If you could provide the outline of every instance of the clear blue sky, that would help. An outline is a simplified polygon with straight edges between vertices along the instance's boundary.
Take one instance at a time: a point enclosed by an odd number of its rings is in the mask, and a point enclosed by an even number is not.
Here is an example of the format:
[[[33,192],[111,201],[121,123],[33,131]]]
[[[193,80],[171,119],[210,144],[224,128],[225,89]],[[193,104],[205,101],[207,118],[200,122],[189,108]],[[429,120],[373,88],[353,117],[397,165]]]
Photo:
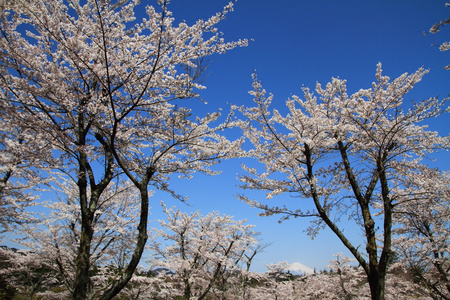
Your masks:
[[[333,0],[238,0],[235,9],[219,27],[227,41],[242,38],[254,39],[248,47],[233,50],[223,55],[214,56],[208,71],[209,75],[205,83],[208,89],[200,94],[209,104],[198,106],[197,115],[214,111],[220,107],[227,111],[229,103],[240,105],[251,105],[252,99],[248,92],[251,88],[251,72],[256,69],[265,89],[275,95],[273,104],[278,108],[283,107],[286,99],[293,94],[301,95],[301,85],[314,88],[316,82],[326,83],[333,77],[348,79],[349,93],[369,87],[374,78],[377,63],[382,61],[384,73],[392,78],[406,72],[413,72],[422,66],[431,70],[408,96],[412,99],[419,100],[433,96],[445,97],[450,94],[450,71],[445,71],[442,67],[450,63],[450,51],[442,52],[432,44],[450,40],[450,26],[437,34],[422,36],[433,24],[450,16],[450,11],[442,0],[382,0],[374,1],[352,0],[341,1]],[[158,193],[153,199],[151,219],[162,218],[158,202],[163,199],[170,206],[175,205],[186,211],[199,210],[204,214],[214,210],[243,219],[256,226],[256,230],[262,232],[262,241],[273,244],[257,257],[253,270],[263,272],[267,269],[262,265],[281,261],[298,262],[312,268],[321,269],[328,265],[334,254],[339,252],[348,253],[336,238],[326,229],[315,240],[311,240],[304,231],[309,223],[309,219],[297,219],[278,224],[278,217],[257,217],[258,210],[249,208],[234,197],[239,191],[236,174],[241,172],[239,160],[223,161],[219,167],[224,171],[221,175],[213,177],[197,175],[193,179],[172,182],[177,191],[190,197],[189,207],[172,199],[167,195]],[[198,18],[206,18],[221,9],[228,2],[220,0],[173,0],[169,7],[177,20],[185,20],[191,24]],[[443,135],[449,134],[450,122],[442,118],[429,125]],[[438,164],[446,169],[450,169],[450,154],[442,154]],[[309,201],[290,198],[285,194],[278,201]],[[245,192],[252,198],[265,196],[262,194]],[[352,233],[350,227],[346,232]]]

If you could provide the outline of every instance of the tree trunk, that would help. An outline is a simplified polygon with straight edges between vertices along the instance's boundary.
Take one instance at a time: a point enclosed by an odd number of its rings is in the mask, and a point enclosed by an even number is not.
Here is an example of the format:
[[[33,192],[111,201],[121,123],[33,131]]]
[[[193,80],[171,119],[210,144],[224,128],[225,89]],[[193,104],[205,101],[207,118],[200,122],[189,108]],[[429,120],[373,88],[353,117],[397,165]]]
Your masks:
[[[91,226],[85,222],[83,222],[80,237],[80,244],[78,253],[76,261],[76,271],[74,287],[73,296],[73,300],[83,300],[87,299],[87,294],[89,289],[90,281],[89,271],[90,267],[90,248],[93,232]]]
[[[81,217],[81,226],[80,239],[77,257],[76,260],[76,271],[74,284],[73,297],[74,300],[82,300],[87,299],[87,295],[89,290],[90,280],[89,272],[90,266],[90,253],[93,234],[92,219],[88,206],[87,187],[87,180],[84,172],[84,177],[83,175],[83,171],[85,171],[85,166],[81,164],[81,175],[79,176],[78,185],[80,195]],[[85,158],[82,154],[82,159]]]
[[[371,299],[374,300],[384,300],[385,298],[385,274],[380,274],[380,272],[376,271],[374,273],[369,275],[368,278],[371,294]]]
[[[183,300],[189,300],[191,297],[191,286],[189,280],[189,278],[185,278],[184,281],[184,293]]]
[[[80,151],[79,156],[79,170],[78,181],[77,183],[79,192],[81,215],[81,226],[80,239],[77,257],[76,260],[76,271],[74,284],[73,297],[74,300],[82,300],[87,299],[90,281],[89,271],[90,267],[90,251],[93,234],[92,221],[92,217],[90,213],[88,202],[88,195],[87,188],[88,184],[87,175],[88,163],[86,154]],[[80,127],[79,134],[80,145],[85,144],[85,135],[81,128],[84,128],[83,119],[81,115],[79,118]]]

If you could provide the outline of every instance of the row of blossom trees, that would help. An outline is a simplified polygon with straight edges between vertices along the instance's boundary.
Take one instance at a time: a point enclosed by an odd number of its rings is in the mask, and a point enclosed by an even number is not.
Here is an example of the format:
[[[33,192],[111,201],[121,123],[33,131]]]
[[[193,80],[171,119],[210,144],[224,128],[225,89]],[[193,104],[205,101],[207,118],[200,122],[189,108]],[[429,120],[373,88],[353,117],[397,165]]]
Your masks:
[[[189,215],[178,210],[164,208],[168,221],[161,220],[161,229],[154,232],[152,241],[149,245],[149,256],[147,260],[147,271],[138,270],[123,289],[122,294],[134,299],[148,299],[145,295],[179,295],[185,299],[204,299],[211,294],[230,294],[230,289],[239,294],[244,287],[245,278],[235,274],[241,274],[241,270],[249,270],[253,258],[261,249],[252,225],[246,224],[245,220],[237,221],[231,217],[215,212],[202,216],[198,211]],[[39,224],[39,229],[28,228],[22,232],[29,250],[20,250],[0,247],[0,258],[2,265],[0,276],[6,279],[8,285],[13,287],[30,299],[37,295],[53,299],[67,299],[72,294],[76,277],[76,247],[80,240],[79,225],[79,212],[70,200],[53,204],[51,217]],[[132,254],[132,246],[135,241],[135,236],[128,233],[138,221],[136,217],[124,214],[138,210],[138,197],[131,195],[123,195],[128,191],[123,191],[102,202],[103,212],[99,214],[93,239],[90,266],[90,284],[86,299],[95,299],[120,276]],[[122,202],[113,197],[124,197],[135,200]]]
[[[191,233],[187,248],[183,243],[176,242],[167,247],[163,255],[168,259],[159,261],[158,264],[164,264],[170,268],[156,268],[151,271],[137,271],[119,295],[123,299],[239,299],[245,300],[262,299],[370,299],[370,289],[363,269],[352,264],[352,259],[338,254],[327,269],[314,274],[302,275],[294,275],[285,269],[290,265],[285,262],[269,265],[267,273],[254,273],[233,267],[242,256],[234,254],[225,255],[220,246],[230,246],[225,243],[217,242],[217,249],[210,253],[197,251],[204,243],[198,241],[204,234],[191,234],[200,228],[193,224],[188,229]],[[16,289],[3,299],[13,299],[15,293],[25,295],[31,300],[38,296],[47,299],[67,299],[71,295],[62,282],[57,270],[51,260],[39,254],[27,251],[14,251],[0,248],[0,257],[2,265],[1,276],[7,276],[7,283]],[[389,269],[386,280],[386,299],[441,299],[430,293],[426,286],[414,281],[414,274],[400,264],[394,264]],[[110,272],[97,271],[92,280],[99,286],[114,276],[113,265]],[[190,215],[182,214],[180,220],[200,222],[210,220],[210,216],[199,216],[195,213]],[[165,235],[179,236],[180,229],[186,229],[186,222],[182,226],[174,228],[179,233],[168,231]],[[211,264],[217,266],[218,261],[223,262],[220,273],[210,269]],[[251,250],[245,254],[254,253],[251,247],[236,247],[237,250]],[[172,211],[171,214],[180,216],[179,212]],[[214,233],[207,233],[209,237],[214,238]],[[222,219],[230,217],[221,215]],[[192,219],[194,215],[199,218]],[[196,244],[195,248],[189,247]]]
[[[195,172],[217,174],[211,167],[222,159],[246,156],[258,160],[264,169],[244,167],[241,188],[266,191],[269,199],[287,192],[313,202],[314,210],[303,210],[301,201],[297,207],[269,205],[240,196],[243,201],[264,210],[263,215],[282,214],[282,220],[292,217],[314,217],[309,233],[314,237],[322,227],[329,227],[348,249],[364,272],[372,299],[386,299],[390,268],[395,259],[401,260],[433,296],[448,299],[450,294],[449,257],[449,173],[427,167],[425,159],[433,152],[450,147],[449,138],[427,129],[425,121],[446,112],[446,99],[431,98],[415,103],[404,103],[404,97],[427,72],[423,69],[391,79],[382,73],[381,64],[377,65],[376,79],[372,87],[348,94],[345,80],[334,78],[324,87],[318,83],[314,92],[305,87],[303,98],[294,96],[286,101],[288,114],[283,115],[271,106],[272,95],[268,96],[255,75],[253,86],[254,107],[235,107],[223,121],[219,112],[197,117],[183,105],[185,99],[198,97],[204,57],[247,45],[247,41],[225,42],[215,26],[233,9],[233,2],[207,20],[198,20],[195,24],[175,23],[167,0],[159,0],[157,5],[145,7],[146,18],[136,20],[135,12],[143,6],[138,0],[89,0],[82,2],[75,0],[8,0],[0,2],[0,151],[0,222],[4,231],[13,231],[27,237],[22,244],[33,250],[27,255],[39,255],[42,268],[54,268],[55,274],[47,284],[63,285],[66,296],[75,299],[111,299],[123,291],[135,298],[146,291],[135,274],[147,243],[149,206],[152,187],[168,192],[176,198],[185,199],[168,185],[173,174],[188,178]],[[234,268],[247,270],[255,253],[262,249],[255,245],[255,234],[248,225],[217,214],[202,217],[166,209],[168,221],[161,225],[173,233],[160,232],[161,237],[173,241],[172,245],[151,244],[156,256],[164,259],[160,266],[173,266],[182,285],[181,297],[202,299],[213,293],[245,295],[250,276],[240,276],[241,289],[229,288]],[[37,191],[45,189],[56,199],[44,204],[51,212],[40,216],[29,206],[37,204]],[[350,241],[341,226],[340,220],[348,220],[361,230],[363,240]],[[221,131],[233,127],[241,128],[244,137],[231,142]],[[40,278],[29,292],[33,294],[46,279]],[[356,294],[341,285],[346,298]],[[159,280],[160,290],[168,282]]]

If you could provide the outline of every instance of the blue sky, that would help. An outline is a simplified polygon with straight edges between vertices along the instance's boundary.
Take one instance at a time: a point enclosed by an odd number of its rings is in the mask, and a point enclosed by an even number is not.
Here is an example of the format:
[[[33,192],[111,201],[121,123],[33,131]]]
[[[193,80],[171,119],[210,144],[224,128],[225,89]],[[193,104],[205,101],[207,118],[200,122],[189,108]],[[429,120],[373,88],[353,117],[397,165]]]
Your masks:
[[[238,0],[235,9],[219,27],[227,41],[243,38],[252,39],[248,47],[233,50],[223,55],[214,56],[210,66],[205,84],[208,88],[200,94],[209,104],[195,106],[194,114],[201,115],[222,108],[227,111],[229,103],[240,105],[251,105],[252,99],[248,92],[251,88],[251,74],[254,68],[265,89],[275,95],[273,107],[282,108],[286,99],[293,94],[301,95],[301,86],[314,87],[316,82],[326,83],[333,77],[348,79],[349,93],[369,87],[374,79],[377,63],[382,62],[384,74],[394,78],[405,72],[411,73],[423,66],[431,71],[408,95],[408,99],[420,100],[433,96],[445,97],[450,94],[450,71],[445,71],[442,67],[450,63],[450,52],[440,52],[437,46],[431,46],[450,39],[450,28],[445,28],[436,35],[421,35],[434,24],[450,16],[450,9],[445,7],[445,0],[381,0],[377,1],[349,0],[344,1],[330,0],[305,1],[295,0]],[[238,182],[236,175],[241,172],[239,160],[223,161],[219,167],[224,172],[220,175],[212,177],[197,175],[191,180],[175,180],[171,183],[177,191],[190,197],[189,206],[180,203],[165,194],[157,193],[153,199],[151,219],[163,218],[158,202],[163,199],[169,206],[175,205],[185,211],[199,210],[204,214],[214,210],[243,219],[256,226],[254,230],[262,232],[262,243],[272,243],[254,262],[253,271],[266,271],[264,265],[281,261],[298,262],[312,268],[322,269],[328,265],[334,254],[341,252],[348,255],[347,251],[329,231],[325,229],[316,239],[311,240],[304,231],[309,223],[309,219],[295,219],[278,224],[278,217],[257,217],[258,210],[250,208],[236,199],[235,195],[242,192],[237,188]],[[228,3],[221,0],[173,0],[169,7],[177,20],[185,20],[191,24],[198,18],[206,19]],[[446,136],[450,130],[449,122],[444,117],[430,122],[430,127]],[[445,169],[450,169],[449,153],[440,155],[437,164]],[[285,196],[278,197],[279,201],[297,201],[299,206],[309,202]],[[253,198],[265,197],[262,193],[245,193]],[[347,231],[354,239],[361,238],[348,227]]]

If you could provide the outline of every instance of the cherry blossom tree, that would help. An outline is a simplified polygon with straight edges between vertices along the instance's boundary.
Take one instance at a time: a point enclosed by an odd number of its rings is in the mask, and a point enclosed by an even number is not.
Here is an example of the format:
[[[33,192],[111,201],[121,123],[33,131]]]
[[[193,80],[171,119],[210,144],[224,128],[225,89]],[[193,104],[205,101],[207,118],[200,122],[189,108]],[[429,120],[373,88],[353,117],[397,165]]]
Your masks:
[[[288,113],[285,117],[275,108],[271,114],[270,107],[273,95],[267,96],[255,74],[252,93],[256,106],[239,108],[247,122],[242,128],[245,135],[253,146],[247,153],[264,165],[264,170],[243,166],[248,175],[241,176],[242,188],[266,191],[268,199],[283,193],[290,193],[300,198],[311,199],[313,205],[309,210],[306,203],[299,202],[297,207],[268,205],[241,195],[241,199],[251,205],[263,209],[263,215],[282,214],[282,221],[294,217],[314,217],[308,232],[314,237],[322,227],[328,227],[348,249],[366,273],[370,287],[372,299],[385,299],[385,276],[392,257],[392,243],[394,214],[401,212],[404,203],[415,193],[404,185],[407,180],[420,180],[417,174],[426,174],[428,169],[421,161],[432,151],[449,147],[449,138],[440,137],[437,132],[429,131],[423,122],[429,118],[439,116],[444,110],[445,100],[432,98],[408,105],[402,99],[428,71],[420,69],[410,75],[406,73],[392,80],[388,76],[382,75],[381,64],[378,64],[375,81],[370,89],[362,89],[351,95],[347,94],[346,80],[335,78],[324,87],[317,83],[316,90],[317,96],[307,88],[303,88],[304,100],[294,95],[286,102]],[[359,228],[364,239],[360,241],[349,240],[339,221],[343,219],[353,221],[354,228]],[[438,172],[433,180],[438,183],[442,174]]]
[[[303,299],[339,299],[366,300],[371,298],[370,294],[370,290],[364,270],[360,267],[353,265],[354,259],[337,254],[327,269],[329,270],[303,276],[293,275],[287,271],[289,264],[284,262],[268,265],[268,272],[261,274],[254,274],[253,279],[255,282],[248,292],[249,297],[244,299],[284,299],[288,300]],[[387,275],[386,284],[386,299],[392,300],[412,298],[417,299],[430,299],[425,292],[422,286],[414,283],[407,270],[400,264],[391,267]]]
[[[403,213],[398,216],[397,223],[401,225],[395,230],[399,237],[394,242],[395,249],[399,260],[428,291],[434,299],[450,299],[450,202],[450,173],[441,174],[436,170],[428,170],[428,173],[414,174],[421,180],[405,183],[412,192],[412,196],[403,207]],[[435,182],[438,177],[440,182]]]
[[[111,182],[106,190],[99,199],[99,206],[92,225],[95,229],[91,242],[91,247],[89,289],[86,294],[86,299],[93,299],[99,296],[102,290],[109,286],[126,266],[126,262],[130,257],[136,238],[132,232],[138,222],[140,197],[132,184]],[[77,252],[80,240],[81,218],[81,213],[79,209],[79,196],[77,186],[75,182],[64,177],[60,177],[58,192],[59,192],[59,201],[48,202],[45,206],[51,212],[47,215],[42,215],[40,222],[29,225],[25,224],[19,232],[24,238],[19,239],[18,243],[29,249],[33,253],[39,254],[41,258],[47,262],[47,266],[61,287],[62,291],[69,291],[72,295],[75,288]]]
[[[15,287],[21,292],[27,295],[27,299],[33,299],[33,296],[37,294],[42,288],[48,288],[49,286],[57,281],[55,274],[51,272],[50,264],[46,257],[38,253],[27,250],[14,251],[10,249],[0,248],[0,255],[8,259],[5,263],[9,266],[1,269],[0,274],[4,275],[7,279],[8,283]]]
[[[156,252],[157,261],[152,261],[152,265],[166,268],[175,271],[175,280],[181,284],[180,296],[184,299],[204,299],[209,294],[216,294],[221,299],[226,298],[227,291],[234,286],[240,286],[241,280],[236,276],[240,274],[242,264],[250,261],[246,260],[256,247],[256,234],[251,228],[255,226],[245,224],[245,220],[235,221],[232,217],[213,212],[202,217],[198,211],[190,214],[184,213],[178,210],[164,208],[168,221],[161,220],[160,223],[163,229],[157,231],[157,239],[162,238],[165,242],[156,242],[151,245],[152,250]],[[234,290],[233,294],[237,295],[239,291]]]
[[[232,125],[227,121],[218,125],[219,112],[200,118],[192,118],[190,110],[181,106],[182,99],[198,97],[197,90],[205,88],[197,82],[203,67],[200,63],[204,57],[248,44],[245,40],[227,43],[221,38],[216,26],[234,7],[230,2],[223,11],[206,20],[200,20],[190,26],[184,22],[177,23],[168,8],[169,0],[158,1],[158,6],[141,7],[136,0],[122,1],[89,0],[82,3],[76,0],[62,1],[57,0],[35,1],[19,0],[15,1],[2,1],[0,51],[2,58],[0,73],[1,91],[11,110],[15,128],[28,128],[31,135],[39,136],[39,140],[52,147],[53,162],[46,165],[49,169],[63,172],[76,183],[79,197],[80,227],[73,295],[73,299],[85,299],[89,289],[93,237],[95,233],[94,225],[101,198],[114,178],[123,177],[132,182],[139,192],[141,205],[135,247],[128,263],[109,289],[105,289],[101,299],[112,299],[129,281],[141,258],[147,238],[147,224],[149,204],[149,184],[177,195],[168,186],[170,175],[176,173],[188,177],[195,171],[213,174],[209,167],[239,147],[240,141],[230,142],[215,132]],[[147,17],[136,21],[135,13],[136,9],[145,10]]]
[[[167,299],[162,295],[165,294],[168,288],[168,284],[165,282],[165,278],[161,276],[148,276],[144,274],[133,274],[133,276],[126,286],[119,295],[120,296],[126,297],[126,299],[131,299],[135,300],[140,299]]]
[[[350,265],[354,260],[342,255],[342,253],[338,253],[340,254],[335,255],[335,259],[331,261],[333,263],[328,267],[331,271],[331,272],[337,275],[340,289],[335,289],[339,291],[338,293],[339,298],[346,299],[355,299],[358,295],[367,294],[367,293],[362,292],[363,288],[362,287],[366,280],[361,274],[358,269]]]
[[[342,258],[339,254],[329,267],[331,272],[323,273],[318,273],[302,276],[295,276],[289,272],[290,263],[286,262],[282,262],[266,265],[268,271],[259,278],[259,284],[251,292],[267,295],[271,296],[263,298],[272,299],[367,299],[363,297],[368,295],[367,291],[362,288],[364,284],[364,277],[362,285],[359,281],[361,278],[361,274],[348,264],[350,260],[347,258]],[[356,290],[360,297],[356,297]],[[355,294],[350,293],[355,292]]]

